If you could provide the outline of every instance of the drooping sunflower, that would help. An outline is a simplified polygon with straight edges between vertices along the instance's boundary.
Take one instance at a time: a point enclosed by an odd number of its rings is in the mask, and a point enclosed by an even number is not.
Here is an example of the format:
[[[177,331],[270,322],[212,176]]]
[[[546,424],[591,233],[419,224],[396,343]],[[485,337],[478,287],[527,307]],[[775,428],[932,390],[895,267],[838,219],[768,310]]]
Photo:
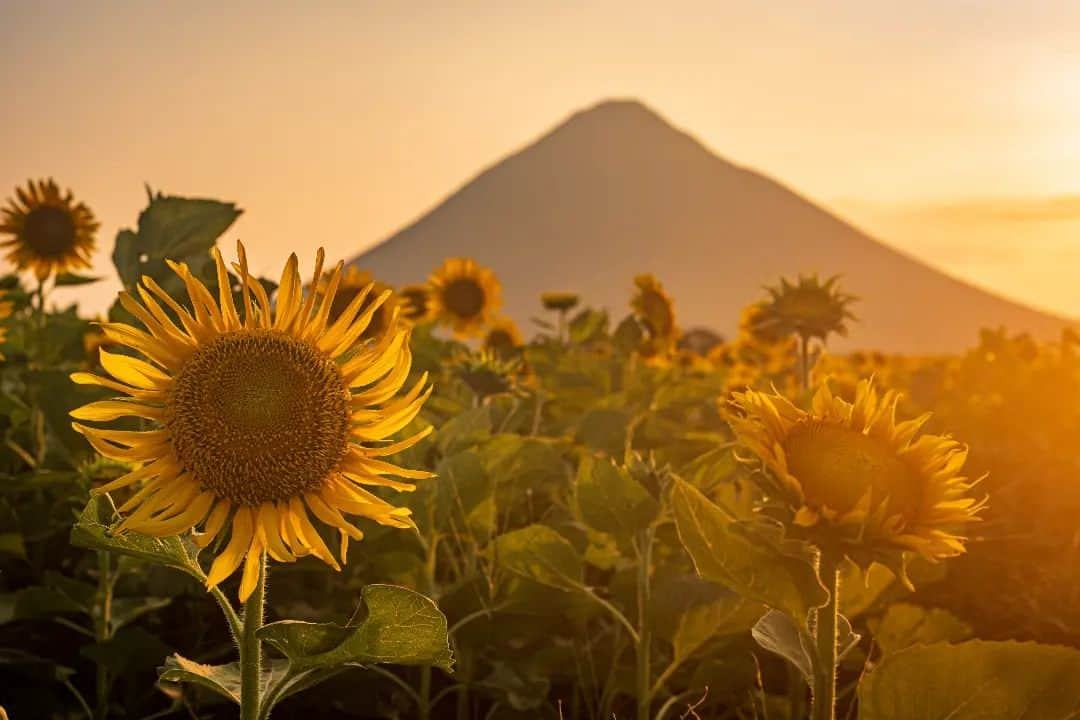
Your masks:
[[[438,321],[451,327],[454,333],[460,337],[470,337],[479,334],[501,305],[501,285],[492,271],[469,258],[450,258],[429,277],[432,311]]]
[[[26,188],[15,188],[16,198],[9,200],[8,205],[0,210],[0,233],[10,235],[0,244],[6,251],[6,259],[19,269],[32,271],[39,280],[43,280],[52,274],[90,267],[90,256],[94,246],[94,236],[99,226],[89,208],[83,202],[76,202],[70,190],[62,192],[53,179],[28,182]]]
[[[78,422],[73,425],[104,456],[136,465],[130,473],[97,489],[101,493],[138,485],[138,489],[118,510],[125,516],[116,529],[164,537],[199,528],[194,540],[204,548],[219,538],[224,545],[208,570],[208,587],[214,587],[244,565],[239,597],[244,601],[255,588],[264,552],[278,562],[312,554],[336,569],[341,567],[312,522],[311,515],[340,534],[340,560],[344,563],[349,540],[364,536],[349,514],[397,528],[414,527],[407,509],[396,507],[367,489],[379,486],[408,491],[415,486],[391,478],[424,479],[431,473],[398,467],[383,460],[425,438],[431,427],[396,443],[386,440],[411,422],[431,392],[425,373],[401,396],[410,368],[409,332],[392,313],[382,334],[367,341],[359,340],[388,295],[385,291],[361,310],[370,291],[358,293],[333,323],[329,319],[342,274],[341,262],[333,272],[323,293],[303,293],[296,254],[287,261],[274,304],[258,281],[249,275],[244,248],[239,246],[239,263],[232,266],[241,279],[242,308],[237,312],[224,262],[215,248],[219,289],[217,298],[182,264],[171,264],[186,286],[190,304],[183,306],[147,277],[137,294],[121,293],[119,302],[143,324],[143,329],[120,323],[102,323],[107,340],[137,351],[141,359],[100,350],[100,363],[111,378],[75,372],[74,382],[103,386],[126,396],[90,403],[71,413],[79,421],[106,422],[129,416],[151,422],[151,429],[137,431],[95,427]],[[322,278],[323,251],[319,249],[313,283]]]
[[[399,305],[403,318],[415,324],[425,323],[431,319],[431,290],[424,284],[412,284],[403,287],[399,292]]]
[[[649,361],[661,363],[675,350],[680,334],[676,322],[673,301],[661,284],[652,274],[641,274],[634,279],[636,291],[631,300],[631,306],[635,315],[646,332],[638,352]]]
[[[360,336],[362,340],[383,336],[400,303],[399,299],[392,287],[374,278],[371,273],[350,265],[345,269],[332,302],[328,322],[333,324],[358,296],[363,295],[359,313],[363,313],[381,297],[385,297],[383,301],[375,307],[368,325]],[[317,290],[320,296],[325,295],[333,278],[333,272],[325,272]]]
[[[523,345],[524,341],[522,334],[513,320],[507,317],[501,317],[496,319],[488,329],[483,340],[483,348],[503,357],[510,355]]]
[[[853,404],[833,395],[827,382],[816,391],[810,412],[801,410],[781,395],[750,390],[735,394],[730,423],[740,442],[756,455],[764,471],[764,490],[789,508],[793,524],[802,528],[821,547],[843,553],[860,563],[879,560],[895,567],[905,551],[913,551],[932,561],[964,553],[963,525],[975,519],[986,503],[969,494],[974,484],[961,474],[968,450],[951,437],[919,433],[930,414],[901,422],[896,420],[897,393],[889,391],[880,396],[868,379],[859,383]]]
[[[837,286],[838,277],[834,276],[822,283],[816,275],[800,276],[795,284],[783,277],[779,286],[767,288],[770,298],[761,304],[760,315],[756,318],[757,332],[778,336],[795,335],[806,340],[815,338],[825,341],[830,334],[834,334],[847,335],[847,321],[856,319],[850,310],[850,305],[856,300],[855,296],[841,292]]]

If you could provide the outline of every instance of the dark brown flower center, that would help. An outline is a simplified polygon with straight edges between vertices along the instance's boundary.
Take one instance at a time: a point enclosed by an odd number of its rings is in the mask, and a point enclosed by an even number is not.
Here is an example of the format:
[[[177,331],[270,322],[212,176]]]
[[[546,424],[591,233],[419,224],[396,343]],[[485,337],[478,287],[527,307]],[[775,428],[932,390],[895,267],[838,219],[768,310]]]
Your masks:
[[[176,455],[185,470],[206,489],[243,506],[287,499],[319,487],[342,460],[347,447],[349,426],[348,391],[337,365],[310,344],[279,332],[263,330],[242,330],[222,335],[197,350],[178,373],[168,404],[170,413],[166,423]]]
[[[918,474],[911,468],[883,441],[840,425],[810,420],[795,426],[783,443],[789,471],[801,483],[808,506],[816,508],[826,507],[842,513],[851,510],[866,493],[870,492],[871,510],[887,502],[887,516],[901,514],[908,521],[917,515],[921,500],[921,484]]]
[[[444,304],[450,312],[457,316],[465,318],[471,318],[480,314],[484,307],[486,298],[484,291],[476,281],[471,278],[466,277],[452,280],[443,290],[443,296]]]
[[[50,257],[62,256],[72,250],[75,245],[76,235],[76,224],[70,213],[63,208],[47,205],[32,208],[26,215],[23,235],[27,245],[41,256]]]

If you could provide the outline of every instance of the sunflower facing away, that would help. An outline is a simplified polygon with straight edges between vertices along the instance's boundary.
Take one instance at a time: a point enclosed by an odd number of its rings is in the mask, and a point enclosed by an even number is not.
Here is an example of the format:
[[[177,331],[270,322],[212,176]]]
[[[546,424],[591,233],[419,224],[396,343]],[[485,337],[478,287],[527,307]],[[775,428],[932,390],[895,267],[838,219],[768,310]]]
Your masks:
[[[108,340],[137,352],[142,359],[101,350],[100,363],[111,378],[75,372],[74,382],[103,386],[126,396],[90,403],[71,413],[79,421],[104,422],[130,416],[150,422],[151,429],[132,431],[73,424],[103,456],[134,464],[133,471],[97,489],[101,493],[136,485],[138,489],[118,510],[125,516],[116,529],[166,537],[196,528],[195,541],[203,548],[221,539],[206,582],[214,587],[244,564],[239,598],[246,600],[258,581],[263,552],[284,563],[310,553],[338,570],[339,563],[314,526],[311,516],[340,533],[340,560],[344,563],[349,540],[364,536],[349,515],[364,517],[386,526],[412,528],[408,510],[394,506],[369,491],[372,485],[410,491],[415,486],[390,478],[423,479],[431,474],[398,467],[382,460],[420,441],[431,428],[395,443],[386,440],[412,422],[431,391],[426,374],[401,396],[410,368],[409,332],[392,313],[382,333],[365,342],[359,340],[388,296],[385,291],[365,306],[372,287],[360,291],[333,322],[329,319],[342,274],[342,263],[333,271],[323,293],[303,293],[295,254],[288,259],[273,306],[261,284],[249,275],[243,246],[238,246],[239,263],[232,266],[241,279],[242,308],[236,309],[224,261],[215,249],[219,290],[217,298],[182,264],[170,264],[185,284],[191,305],[183,307],[150,278],[145,278],[137,296],[121,292],[120,303],[142,323],[143,329],[119,323],[101,325]],[[313,283],[322,278],[323,250],[319,249]]]
[[[0,233],[11,236],[0,243],[6,251],[6,259],[21,270],[31,270],[40,281],[52,274],[90,267],[90,255],[94,247],[94,235],[99,226],[92,213],[86,205],[75,201],[71,191],[62,192],[53,180],[29,181],[26,188],[16,188],[16,198],[9,200],[8,205],[0,210]]]
[[[646,336],[640,349],[642,355],[651,360],[660,360],[674,351],[679,338],[680,332],[676,325],[673,300],[666,292],[660,282],[651,274],[641,274],[634,279],[636,291],[631,300],[631,307],[646,331]]]
[[[551,311],[555,311],[563,313],[570,311],[580,303],[580,296],[576,293],[564,291],[549,291],[541,294],[541,302],[544,308]]]
[[[736,411],[729,420],[739,440],[761,460],[769,480],[765,489],[775,494],[792,510],[794,524],[804,527],[820,546],[840,549],[857,562],[894,557],[911,550],[932,561],[964,553],[963,524],[973,520],[985,504],[968,494],[974,483],[960,474],[968,452],[960,443],[946,436],[918,434],[930,414],[898,423],[895,416],[897,393],[878,394],[868,379],[859,383],[853,404],[833,395],[827,383],[821,385],[813,399],[811,412],[802,411],[780,395],[749,391],[733,394]]]
[[[429,277],[432,311],[438,321],[451,327],[457,336],[466,337],[477,335],[490,320],[501,304],[501,285],[491,270],[478,264],[474,260],[466,258],[450,258]]]
[[[847,335],[847,321],[856,319],[848,308],[857,298],[840,291],[836,286],[838,278],[834,276],[822,283],[816,275],[800,276],[796,285],[782,277],[780,286],[767,288],[770,298],[761,305],[760,314],[756,320],[759,326],[757,332],[769,335],[789,336],[796,335],[805,339],[816,338],[824,340],[832,333]]]

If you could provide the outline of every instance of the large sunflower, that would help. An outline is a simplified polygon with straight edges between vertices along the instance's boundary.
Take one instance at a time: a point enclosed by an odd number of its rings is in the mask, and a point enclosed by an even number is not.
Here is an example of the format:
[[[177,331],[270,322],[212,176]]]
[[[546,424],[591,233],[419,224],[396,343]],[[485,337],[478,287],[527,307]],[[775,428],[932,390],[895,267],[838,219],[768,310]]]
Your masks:
[[[781,278],[781,286],[767,288],[770,298],[762,304],[756,321],[758,334],[780,336],[796,335],[806,340],[813,338],[824,340],[832,333],[847,335],[847,321],[856,319],[848,307],[857,299],[840,291],[837,286],[838,278],[834,276],[822,283],[816,275],[806,276],[800,275],[797,282],[793,284],[785,278]]]
[[[765,469],[766,489],[788,507],[795,525],[804,527],[818,545],[842,552],[860,562],[893,556],[911,550],[933,561],[964,552],[964,537],[959,533],[964,524],[974,519],[984,504],[968,494],[974,484],[960,474],[967,455],[966,448],[947,436],[918,434],[930,414],[898,423],[895,416],[898,395],[892,391],[880,396],[867,379],[859,383],[853,404],[833,395],[827,382],[814,395],[811,412],[802,411],[780,395],[749,391],[734,394],[735,411],[729,420],[739,440],[757,455]]]
[[[303,293],[295,254],[288,259],[273,306],[262,286],[249,275],[243,246],[235,269],[243,287],[240,313],[235,305],[225,264],[217,250],[218,299],[182,264],[171,264],[186,285],[191,307],[183,307],[149,277],[138,290],[139,299],[125,292],[119,301],[146,329],[119,323],[101,325],[108,340],[138,352],[144,359],[100,351],[100,363],[113,379],[75,372],[74,382],[104,386],[128,397],[93,402],[72,412],[77,420],[106,422],[129,416],[150,422],[151,429],[136,431],[74,425],[102,455],[135,464],[133,471],[97,489],[104,493],[137,484],[141,486],[118,510],[126,516],[116,529],[166,537],[201,527],[195,541],[204,548],[220,537],[224,545],[209,569],[207,585],[213,588],[244,564],[239,596],[245,600],[256,586],[263,552],[281,562],[311,553],[336,569],[341,567],[310,519],[311,515],[340,533],[340,562],[344,562],[349,540],[364,535],[346,515],[366,517],[388,527],[412,528],[409,510],[393,506],[367,489],[373,485],[412,491],[413,485],[389,478],[422,479],[431,474],[397,467],[381,459],[417,443],[431,428],[396,443],[383,442],[411,422],[431,392],[425,373],[404,396],[398,396],[410,370],[409,331],[392,315],[380,337],[358,341],[386,296],[385,292],[361,310],[369,292],[360,292],[332,323],[329,318],[342,273],[339,262],[322,294]],[[314,279],[322,278],[323,251],[319,249]]]
[[[92,213],[86,205],[75,201],[71,191],[61,192],[54,180],[29,181],[26,188],[16,188],[16,199],[10,199],[8,205],[0,210],[0,232],[10,236],[0,244],[6,251],[6,259],[21,270],[31,270],[40,281],[52,274],[90,267],[90,255],[94,247],[94,235],[99,226]]]
[[[391,317],[397,314],[401,315],[397,309],[400,303],[398,296],[390,286],[373,278],[371,272],[359,270],[356,266],[348,266],[342,275],[335,295],[332,300],[328,322],[333,323],[345,312],[357,296],[363,295],[359,312],[364,313],[370,306],[375,305],[369,324],[361,334],[360,339],[365,340],[382,336],[386,332]],[[333,272],[326,272],[318,286],[320,297],[326,293],[333,278]]]
[[[468,258],[450,258],[429,277],[432,311],[438,321],[451,327],[455,334],[462,338],[476,335],[487,325],[501,304],[501,285],[491,270]]]

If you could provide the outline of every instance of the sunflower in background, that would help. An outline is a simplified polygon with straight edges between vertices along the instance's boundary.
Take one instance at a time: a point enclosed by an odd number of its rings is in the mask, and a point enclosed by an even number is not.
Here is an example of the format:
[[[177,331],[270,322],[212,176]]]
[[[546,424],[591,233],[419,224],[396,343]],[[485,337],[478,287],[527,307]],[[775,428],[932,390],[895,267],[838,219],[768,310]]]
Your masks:
[[[63,193],[53,179],[27,182],[27,188],[16,188],[16,198],[9,200],[8,205],[0,210],[0,233],[10,236],[0,244],[6,251],[6,259],[20,270],[32,271],[40,282],[51,275],[90,267],[90,256],[94,248],[94,236],[100,225],[86,205],[75,200],[70,190]]]
[[[347,310],[355,298],[362,297],[359,312],[363,313],[370,307],[375,306],[368,324],[360,337],[364,340],[382,336],[385,332],[400,303],[399,298],[391,286],[375,279],[370,272],[360,270],[355,266],[348,266],[340,277],[340,281],[330,307],[329,322],[333,323]],[[333,279],[333,272],[326,272],[318,285],[317,292],[320,297],[326,294]],[[386,296],[381,303],[376,304],[377,299]]]
[[[639,352],[649,363],[664,364],[676,348],[680,335],[676,322],[673,300],[666,292],[660,282],[651,274],[643,274],[635,277],[636,291],[631,300],[631,306],[638,321],[644,330],[645,335],[639,348]]]
[[[137,485],[138,489],[118,510],[125,516],[116,528],[161,537],[201,528],[194,540],[204,548],[220,538],[224,547],[213,560],[206,583],[214,588],[243,565],[240,598],[244,601],[256,588],[265,554],[285,563],[310,553],[336,569],[341,565],[314,527],[311,516],[340,532],[340,562],[344,563],[349,540],[360,540],[364,534],[347,515],[360,516],[389,527],[413,528],[409,510],[396,507],[370,491],[371,487],[413,490],[407,480],[429,478],[430,473],[398,467],[383,460],[421,441],[430,427],[396,443],[387,439],[410,424],[431,392],[425,373],[401,396],[410,368],[409,331],[392,312],[381,334],[362,344],[359,340],[390,293],[385,290],[363,307],[371,289],[359,292],[334,321],[330,314],[342,276],[342,263],[332,272],[322,293],[304,293],[295,253],[286,263],[274,306],[260,283],[250,276],[243,247],[239,246],[239,263],[233,267],[241,279],[242,297],[240,312],[235,305],[226,266],[216,248],[217,298],[182,264],[170,264],[185,285],[191,304],[183,306],[147,277],[137,296],[122,291],[119,302],[141,322],[143,329],[120,323],[102,323],[106,339],[138,353],[142,358],[100,351],[100,363],[109,377],[75,372],[74,382],[102,386],[127,396],[94,402],[72,411],[76,427],[103,456],[134,464],[133,471],[97,489],[99,494]],[[88,426],[83,422],[109,422],[127,416],[149,421],[151,429],[135,431]],[[322,280],[323,250],[318,251],[313,285]]]
[[[513,355],[524,343],[523,337],[515,322],[511,318],[501,317],[495,320],[488,329],[483,340],[483,348],[490,351],[503,358]]]
[[[834,396],[828,383],[822,384],[813,398],[811,412],[802,411],[781,395],[751,390],[735,394],[729,422],[739,441],[758,457],[765,475],[764,491],[787,507],[792,524],[802,528],[819,547],[850,558],[863,566],[876,559],[902,571],[903,553],[910,550],[933,562],[965,552],[962,527],[975,519],[986,503],[970,496],[974,483],[961,474],[968,450],[949,436],[918,434],[930,414],[900,422],[895,418],[898,395],[892,391],[879,395],[869,380],[860,381],[853,403]]]
[[[430,276],[428,284],[431,290],[431,306],[433,315],[439,323],[449,326],[457,337],[466,338],[479,335],[501,305],[501,285],[492,271],[469,258],[449,258]]]
[[[847,321],[856,319],[848,307],[858,298],[841,292],[837,286],[838,277],[834,276],[822,283],[816,275],[800,276],[795,284],[782,277],[779,287],[768,287],[769,299],[762,303],[760,314],[756,320],[758,331],[775,336],[793,336],[798,338],[800,355],[803,389],[808,389],[811,364],[810,355],[810,341],[817,338],[824,344],[832,333],[847,336]]]
[[[398,293],[400,310],[403,318],[415,324],[420,324],[431,320],[431,290],[424,284],[411,284],[403,287]]]

